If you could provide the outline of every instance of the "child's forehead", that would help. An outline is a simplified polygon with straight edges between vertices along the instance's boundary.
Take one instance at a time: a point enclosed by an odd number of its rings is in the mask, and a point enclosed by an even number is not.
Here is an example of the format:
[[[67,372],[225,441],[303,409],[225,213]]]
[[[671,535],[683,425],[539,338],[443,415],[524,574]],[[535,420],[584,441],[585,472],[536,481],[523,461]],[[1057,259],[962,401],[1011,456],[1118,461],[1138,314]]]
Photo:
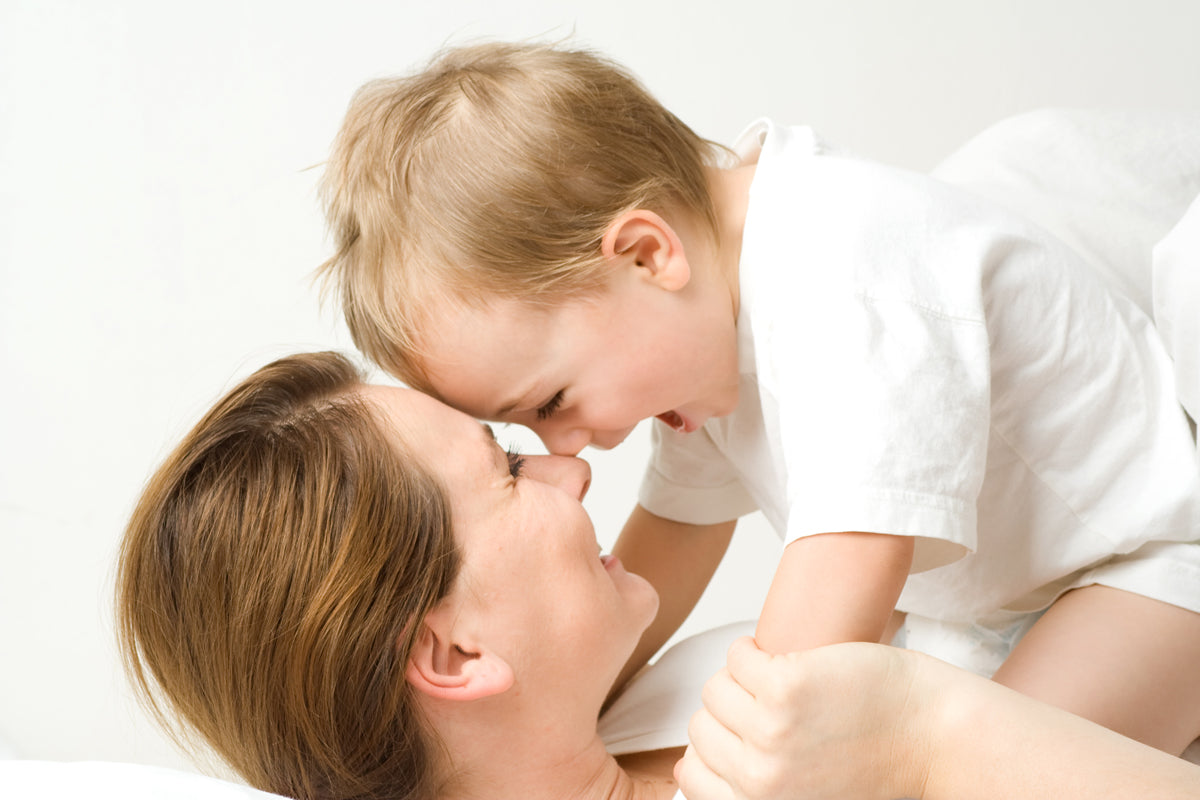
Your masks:
[[[554,298],[508,296],[481,293],[452,297],[444,297],[426,307],[419,337],[418,361],[428,374],[442,374],[474,364],[481,353],[490,353],[497,361],[541,351],[549,345],[561,346],[564,342],[563,332],[589,323],[588,309],[595,308],[596,296],[589,295]]]
[[[478,291],[468,291],[432,297],[424,304],[423,319],[420,325],[421,340],[431,345],[459,342],[459,347],[466,347],[473,337],[498,333],[506,329],[532,324],[566,312],[566,303],[553,303]]]
[[[447,287],[442,291],[430,294],[422,304],[426,311],[425,329],[436,332],[440,328],[453,327],[466,323],[478,326],[512,324],[534,319],[541,320],[574,316],[594,307],[604,293],[598,290],[550,291],[523,291],[519,288],[501,289],[477,284],[463,287]]]

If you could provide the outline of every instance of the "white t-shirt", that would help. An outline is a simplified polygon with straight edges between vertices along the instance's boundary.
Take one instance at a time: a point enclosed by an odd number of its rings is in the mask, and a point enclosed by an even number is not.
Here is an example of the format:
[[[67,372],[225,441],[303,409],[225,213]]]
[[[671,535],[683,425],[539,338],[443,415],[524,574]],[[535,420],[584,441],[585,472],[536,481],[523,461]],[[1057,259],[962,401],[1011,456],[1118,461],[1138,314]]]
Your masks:
[[[743,158],[761,148],[743,237],[738,325],[741,393],[737,410],[688,436],[654,425],[655,449],[639,500],[658,516],[699,524],[730,520],[759,507],[786,542],[812,534],[852,530],[917,536],[913,570],[897,607],[928,617],[968,621],[1002,608],[1021,611],[1045,607],[1086,567],[1150,541],[1191,541],[1200,538],[1200,483],[1187,424],[1177,402],[1171,364],[1150,321],[1133,303],[1108,291],[1075,252],[1024,220],[932,179],[835,153],[804,128],[783,128],[764,120],[751,127],[738,143]]]
[[[940,163],[931,174],[938,179],[989,199],[1039,224],[1086,258],[1101,278],[1152,317],[1174,362],[1178,397],[1194,419],[1200,408],[1200,239],[1200,129],[1200,110],[1107,110],[1050,108],[1027,112],[1000,121],[971,139]]]
[[[1175,360],[1179,399],[1193,420],[1200,422],[1200,298],[1200,198],[1196,198],[1181,220],[1153,250],[1153,304],[1156,323]]]

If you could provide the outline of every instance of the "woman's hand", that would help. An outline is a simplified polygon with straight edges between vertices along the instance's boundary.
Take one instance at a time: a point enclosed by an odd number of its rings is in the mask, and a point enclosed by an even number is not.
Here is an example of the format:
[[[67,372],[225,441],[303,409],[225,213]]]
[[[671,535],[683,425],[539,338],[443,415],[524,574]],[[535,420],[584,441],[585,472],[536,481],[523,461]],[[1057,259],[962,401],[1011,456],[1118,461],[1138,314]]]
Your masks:
[[[913,654],[876,644],[847,643],[774,657],[758,648],[752,638],[742,638],[730,647],[727,666],[707,683],[703,694],[704,708],[694,716],[688,729],[692,745],[676,768],[676,777],[689,800],[805,800],[915,796],[921,793],[929,753],[928,736],[921,723],[932,718],[935,695]]]
[[[897,797],[919,797],[928,800],[999,800],[1012,797],[1087,800],[1097,797],[1148,797],[1193,800],[1200,796],[1200,768],[1086,720],[919,653],[875,644],[838,644],[781,656],[768,655],[747,638],[730,647],[727,666],[704,687],[704,708],[693,717],[689,730],[692,744],[674,772],[688,800],[890,800]]]

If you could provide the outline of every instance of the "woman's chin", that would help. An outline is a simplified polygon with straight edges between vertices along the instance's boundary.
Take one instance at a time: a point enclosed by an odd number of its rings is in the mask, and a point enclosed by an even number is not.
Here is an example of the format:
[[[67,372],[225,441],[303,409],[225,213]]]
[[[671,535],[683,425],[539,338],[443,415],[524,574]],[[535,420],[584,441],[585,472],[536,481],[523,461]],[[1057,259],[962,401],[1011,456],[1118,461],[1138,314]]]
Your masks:
[[[643,585],[643,590],[641,594],[641,601],[645,608],[644,622],[641,627],[639,633],[644,631],[651,625],[655,618],[659,609],[660,601],[658,593],[650,583],[639,575],[629,573],[630,576],[635,579]]]

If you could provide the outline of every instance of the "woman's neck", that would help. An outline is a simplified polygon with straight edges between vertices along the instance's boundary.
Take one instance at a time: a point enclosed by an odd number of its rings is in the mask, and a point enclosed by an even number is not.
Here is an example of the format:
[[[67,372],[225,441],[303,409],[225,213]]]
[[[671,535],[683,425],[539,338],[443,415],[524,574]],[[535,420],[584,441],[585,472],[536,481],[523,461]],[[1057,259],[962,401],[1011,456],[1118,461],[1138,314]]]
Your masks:
[[[636,753],[614,758],[606,753],[600,769],[585,787],[562,787],[572,793],[557,795],[588,800],[672,800],[677,792],[677,785],[673,776],[673,765],[682,757],[684,748],[673,748],[646,753]]]
[[[673,765],[682,755],[683,747],[615,758],[607,753],[597,737],[594,747],[565,761],[545,762],[535,766],[528,761],[505,758],[494,763],[507,765],[493,772],[477,768],[460,775],[443,800],[464,800],[521,798],[525,800],[649,800],[672,800],[678,790],[673,777]]]

